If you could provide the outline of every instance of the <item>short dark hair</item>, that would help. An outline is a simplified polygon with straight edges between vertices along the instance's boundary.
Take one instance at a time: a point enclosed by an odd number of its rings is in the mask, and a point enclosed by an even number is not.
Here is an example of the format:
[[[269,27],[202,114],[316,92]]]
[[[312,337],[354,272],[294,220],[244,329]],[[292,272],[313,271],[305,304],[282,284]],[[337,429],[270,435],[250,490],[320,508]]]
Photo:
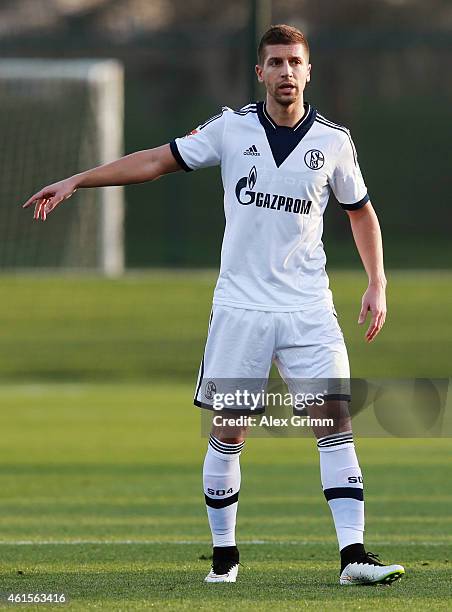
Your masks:
[[[283,24],[276,25],[272,25],[263,35],[259,44],[257,52],[259,65],[262,65],[264,56],[264,50],[267,45],[278,45],[301,44],[304,46],[309,58],[309,46],[306,37],[301,31],[294,27]]]

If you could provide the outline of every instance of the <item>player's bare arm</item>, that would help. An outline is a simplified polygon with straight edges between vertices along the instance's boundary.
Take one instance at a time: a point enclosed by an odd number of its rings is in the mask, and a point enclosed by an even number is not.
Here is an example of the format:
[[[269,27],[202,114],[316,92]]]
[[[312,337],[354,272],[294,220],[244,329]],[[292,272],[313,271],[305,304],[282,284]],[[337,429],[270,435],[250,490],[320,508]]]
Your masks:
[[[349,216],[354,239],[369,280],[369,285],[363,296],[361,310],[359,315],[358,324],[364,324],[369,310],[372,316],[370,324],[365,336],[368,342],[373,341],[383,326],[386,318],[386,279],[384,271],[382,239],[380,227],[376,213],[369,201],[364,207],[354,211],[347,211]]]
[[[35,204],[34,219],[45,221],[48,214],[64,201],[73,195],[77,189],[84,188],[110,186],[118,186],[141,183],[154,180],[163,175],[177,171],[181,169],[170,150],[171,145],[167,144],[156,148],[136,152],[114,161],[78,174],[47,186],[33,195],[22,207],[27,208]]]

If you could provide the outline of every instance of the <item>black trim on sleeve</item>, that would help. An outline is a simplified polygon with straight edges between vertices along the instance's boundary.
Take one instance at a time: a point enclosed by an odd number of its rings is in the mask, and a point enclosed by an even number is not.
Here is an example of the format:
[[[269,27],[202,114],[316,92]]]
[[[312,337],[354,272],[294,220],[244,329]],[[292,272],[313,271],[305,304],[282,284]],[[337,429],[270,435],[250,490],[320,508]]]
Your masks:
[[[191,170],[193,169],[189,167],[183,159],[179,151],[176,143],[174,139],[173,141],[170,142],[170,148],[173,155],[175,159],[181,167],[181,168],[187,172],[193,171]]]
[[[368,194],[366,194],[361,200],[355,203],[351,204],[346,204],[340,203],[340,206],[345,210],[357,210],[363,207],[370,199]]]

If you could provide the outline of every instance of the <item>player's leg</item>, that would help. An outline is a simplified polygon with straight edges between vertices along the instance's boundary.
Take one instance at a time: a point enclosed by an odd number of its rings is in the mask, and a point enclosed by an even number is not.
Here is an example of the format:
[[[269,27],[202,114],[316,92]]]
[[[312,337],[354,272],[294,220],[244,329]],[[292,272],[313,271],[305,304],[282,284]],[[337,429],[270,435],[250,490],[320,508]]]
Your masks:
[[[325,424],[313,426],[319,452],[322,487],[331,511],[337,535],[341,559],[340,584],[366,584],[380,582],[393,582],[405,572],[400,565],[383,566],[373,555],[366,553],[364,546],[364,503],[363,480],[354,445],[351,421],[348,408],[350,399],[348,385],[350,375],[347,352],[342,334],[331,306],[326,305],[315,312],[290,313],[281,329],[281,348],[277,352],[277,363],[281,373],[294,393],[307,386],[311,391],[328,392],[317,405],[306,408],[310,417],[322,420],[326,419]]]
[[[207,514],[212,535],[213,551],[213,559],[212,568],[205,580],[209,582],[232,582],[236,580],[240,558],[235,536],[237,514],[241,480],[240,456],[245,444],[246,427],[217,426],[213,425],[203,466],[203,482]]]
[[[219,306],[214,306],[203,361],[201,365],[195,396],[195,404],[212,410],[214,421],[209,440],[203,470],[203,482],[206,505],[213,545],[213,559],[212,570],[206,578],[207,582],[234,582],[237,575],[239,556],[235,536],[235,530],[239,499],[241,477],[240,468],[240,456],[245,444],[246,427],[223,422],[223,418],[228,419],[263,411],[260,406],[228,406],[228,410],[213,408],[221,408],[220,398],[225,394],[240,390],[261,387],[268,377],[274,346],[274,329],[271,313],[260,312]]]
[[[321,406],[308,408],[310,417],[330,419],[335,425],[329,426],[313,426],[320,457],[320,466],[322,487],[333,517],[341,556],[340,583],[344,585],[381,583],[389,584],[402,576],[405,569],[399,565],[384,565],[374,554],[366,552],[364,545],[364,505],[363,480],[355,449],[350,418],[348,412],[348,401],[330,400]]]
[[[333,425],[313,425],[312,428],[317,440],[317,447],[319,452],[321,480],[324,494],[331,510],[335,526],[341,557],[342,565],[344,561],[344,552],[352,546],[357,550],[363,550],[364,526],[364,509],[363,480],[355,449],[347,401],[333,400],[328,400],[320,405],[307,407],[311,422],[320,421],[326,422],[331,421]]]

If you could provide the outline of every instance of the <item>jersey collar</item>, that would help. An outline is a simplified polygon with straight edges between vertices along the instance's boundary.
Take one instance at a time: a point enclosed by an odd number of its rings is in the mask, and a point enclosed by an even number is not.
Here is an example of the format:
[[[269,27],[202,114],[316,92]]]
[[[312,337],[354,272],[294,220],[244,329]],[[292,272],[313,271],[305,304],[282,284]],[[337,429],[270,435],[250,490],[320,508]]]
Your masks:
[[[307,120],[312,110],[310,105],[308,103],[304,103],[304,107],[305,111],[302,117],[293,127],[283,126],[278,126],[272,119],[268,113],[265,102],[261,101],[257,103],[257,108],[259,119],[264,128],[272,129],[277,130],[281,128],[284,128],[288,130],[295,131],[299,129]]]
[[[305,102],[305,112],[302,118],[292,127],[276,125],[267,112],[265,102],[261,101],[257,103],[257,112],[259,120],[265,130],[270,147],[277,167],[279,167],[296,147],[312,126],[317,113],[315,109]]]

